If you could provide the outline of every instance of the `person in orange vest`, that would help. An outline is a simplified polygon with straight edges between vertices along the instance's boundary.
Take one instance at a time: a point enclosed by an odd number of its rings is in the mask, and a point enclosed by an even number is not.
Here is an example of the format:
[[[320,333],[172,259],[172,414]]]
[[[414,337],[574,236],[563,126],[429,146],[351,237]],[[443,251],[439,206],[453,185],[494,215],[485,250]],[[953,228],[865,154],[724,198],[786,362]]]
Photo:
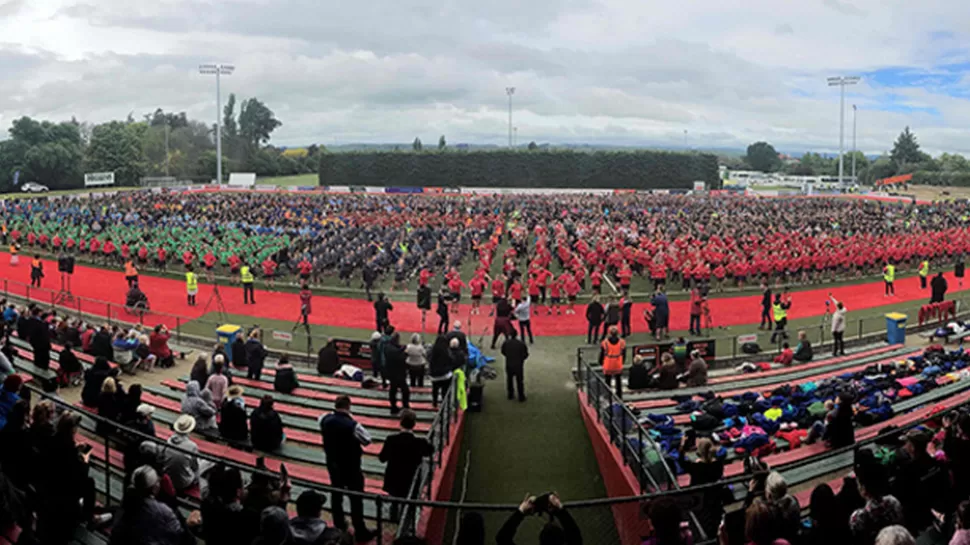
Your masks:
[[[608,386],[611,378],[615,381],[615,389],[617,397],[622,399],[622,373],[625,360],[626,341],[620,337],[618,327],[612,326],[609,330],[608,336],[601,344],[601,349],[599,358]]]
[[[19,247],[16,243],[12,243],[9,248],[10,256],[10,266],[17,266],[19,263]]]
[[[41,287],[41,281],[44,276],[43,269],[43,265],[39,255],[35,255],[31,263],[31,271],[30,275],[31,279],[31,286],[39,288]]]
[[[127,283],[128,287],[130,288],[138,282],[138,272],[132,260],[129,256],[124,265],[125,276]]]

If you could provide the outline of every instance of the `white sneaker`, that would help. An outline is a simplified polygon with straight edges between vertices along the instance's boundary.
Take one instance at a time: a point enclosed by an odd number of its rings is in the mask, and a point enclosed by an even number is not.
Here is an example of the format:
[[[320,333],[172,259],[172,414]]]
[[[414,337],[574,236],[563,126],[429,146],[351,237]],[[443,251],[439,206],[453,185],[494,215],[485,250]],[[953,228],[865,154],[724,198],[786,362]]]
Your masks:
[[[92,517],[92,524],[99,526],[105,525],[113,519],[113,515],[110,513],[103,513],[101,514],[97,514]]]

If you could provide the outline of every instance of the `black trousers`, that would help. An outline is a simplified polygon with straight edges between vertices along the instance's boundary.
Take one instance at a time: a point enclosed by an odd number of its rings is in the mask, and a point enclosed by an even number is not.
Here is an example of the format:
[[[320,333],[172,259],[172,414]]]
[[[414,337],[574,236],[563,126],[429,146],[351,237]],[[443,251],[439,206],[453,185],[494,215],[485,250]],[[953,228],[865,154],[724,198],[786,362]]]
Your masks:
[[[445,401],[444,397],[447,393],[449,387],[451,383],[450,379],[448,380],[444,380],[432,381],[432,396],[433,406],[437,407],[439,395],[442,397],[442,401]]]
[[[397,402],[398,391],[401,391],[402,404],[403,408],[410,408],[410,388],[406,379],[406,377],[396,377],[391,379],[389,392],[390,406],[392,411],[398,411]]]
[[[254,282],[242,283],[244,300],[244,304],[248,304],[250,303],[255,304],[254,293]]]
[[[350,491],[364,492],[364,478],[359,468],[355,471],[339,470],[328,467],[328,471],[333,487]],[[360,496],[353,495],[349,497],[350,502],[352,523],[356,534],[364,534],[368,532],[363,513],[363,502]],[[334,525],[341,530],[346,530],[346,522],[344,518],[343,496],[341,492],[334,491],[331,498],[331,502]]]
[[[894,284],[893,282],[885,281],[885,295],[891,295],[889,294],[895,295]]]
[[[447,333],[448,329],[448,324],[449,318],[447,314],[443,315],[439,314],[439,320],[440,318],[439,324],[437,330],[437,335],[443,335]]]
[[[257,380],[261,380],[261,374],[263,366],[262,365],[256,366],[250,364],[248,367],[247,376],[248,379]]]
[[[599,335],[598,335],[600,324],[593,322],[588,322],[587,340],[587,344],[592,344],[596,343],[599,339]]]
[[[620,400],[623,397],[622,374],[616,374],[614,375],[605,375],[607,385],[609,386],[610,381],[613,380],[615,385],[615,393]]]
[[[507,395],[510,400],[515,398],[515,390],[518,389],[518,401],[525,401],[526,398],[524,390],[524,370],[522,366],[517,366],[511,367],[507,365],[506,368],[506,377]]]
[[[531,320],[524,320],[526,321],[519,320],[519,324],[520,336],[524,343],[526,339],[526,332],[528,332],[528,336],[530,344],[534,343],[534,339],[531,327]]]
[[[785,333],[785,328],[787,324],[787,317],[779,320],[775,323],[775,329],[771,337],[770,342],[774,344],[776,342],[776,338],[780,338],[782,340],[788,337],[786,331]]]
[[[919,275],[921,289],[926,289],[927,285],[927,277],[925,276]]]
[[[833,356],[836,356],[840,354],[845,355],[844,340],[844,332],[840,332],[832,331],[833,341]]]
[[[761,316],[760,327],[768,326],[770,327],[772,323],[771,308],[763,306]]]
[[[699,335],[701,331],[701,315],[690,314],[689,319],[689,332]]]
[[[632,335],[631,320],[631,316],[628,314],[624,314],[621,319],[621,336],[626,337]]]
[[[424,387],[424,383],[425,369],[423,366],[409,366],[410,386],[415,387]]]

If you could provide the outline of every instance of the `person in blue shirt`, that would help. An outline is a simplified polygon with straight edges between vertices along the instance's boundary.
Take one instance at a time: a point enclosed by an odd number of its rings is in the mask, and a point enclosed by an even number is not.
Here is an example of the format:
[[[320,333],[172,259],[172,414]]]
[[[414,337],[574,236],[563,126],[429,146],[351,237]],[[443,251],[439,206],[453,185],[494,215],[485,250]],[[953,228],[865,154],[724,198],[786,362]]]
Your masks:
[[[3,311],[3,319],[7,324],[11,324],[15,323],[18,317],[18,314],[16,310],[15,305],[11,303]]]

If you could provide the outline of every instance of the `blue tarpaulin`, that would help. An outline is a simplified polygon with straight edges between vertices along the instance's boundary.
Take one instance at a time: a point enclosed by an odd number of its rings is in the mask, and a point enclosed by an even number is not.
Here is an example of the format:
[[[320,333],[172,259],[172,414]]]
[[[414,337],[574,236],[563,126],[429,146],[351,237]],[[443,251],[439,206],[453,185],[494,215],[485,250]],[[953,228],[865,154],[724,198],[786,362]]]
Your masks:
[[[470,341],[467,343],[468,351],[468,365],[470,368],[479,369],[483,367],[487,364],[493,362],[494,358],[486,356]]]

